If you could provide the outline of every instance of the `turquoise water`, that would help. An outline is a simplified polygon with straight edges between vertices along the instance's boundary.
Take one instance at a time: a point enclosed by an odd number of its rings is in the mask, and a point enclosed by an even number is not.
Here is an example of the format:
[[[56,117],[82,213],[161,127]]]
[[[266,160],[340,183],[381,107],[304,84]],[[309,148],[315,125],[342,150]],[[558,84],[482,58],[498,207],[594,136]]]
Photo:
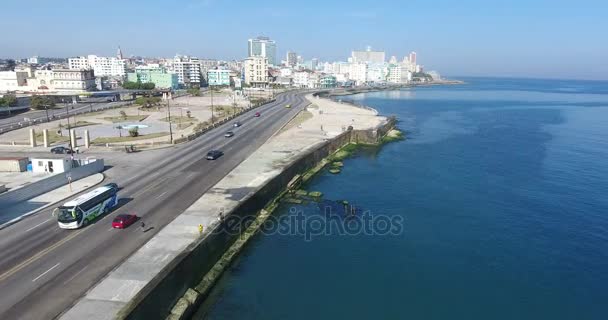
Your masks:
[[[321,191],[327,201],[320,205],[315,203],[294,207],[283,204],[275,216],[279,219],[300,216],[322,219],[329,206],[343,223],[348,220],[334,200],[346,199],[356,205],[357,215],[370,214],[375,217],[401,218],[401,228],[392,233],[355,232],[351,235],[331,229],[327,234],[316,234],[267,232],[256,237],[224,276],[211,295],[205,319],[573,319],[607,319],[608,308],[608,82],[558,81],[511,79],[466,79],[469,84],[463,86],[420,88],[404,91],[369,93],[347,98],[378,109],[381,114],[396,114],[400,120],[399,127],[407,133],[408,140],[389,144],[380,149],[363,149],[354,157],[346,160],[343,172],[336,176],[323,171],[306,188]]]

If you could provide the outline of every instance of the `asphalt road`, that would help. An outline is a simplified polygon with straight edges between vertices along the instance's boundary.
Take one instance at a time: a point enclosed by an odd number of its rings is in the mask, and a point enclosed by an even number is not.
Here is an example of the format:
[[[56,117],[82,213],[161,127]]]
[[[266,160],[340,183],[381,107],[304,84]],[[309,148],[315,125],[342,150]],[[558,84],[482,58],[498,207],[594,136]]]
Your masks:
[[[49,209],[41,212],[0,232],[0,319],[52,319],[69,307],[92,286],[141,246],[163,227],[187,208],[274,134],[307,104],[302,94],[286,93],[278,95],[275,102],[238,117],[242,124],[239,128],[232,127],[232,123],[227,123],[191,142],[164,150],[162,155],[155,160],[138,162],[139,154],[128,154],[132,159],[127,166],[109,169],[107,183],[115,182],[122,188],[119,192],[119,208],[85,228],[76,230],[60,230]],[[120,213],[135,213],[145,221],[148,230],[144,233],[136,224],[124,230],[111,229],[111,220]],[[210,149],[220,149],[226,154],[215,161],[204,160],[204,156]],[[224,133],[230,130],[236,134],[231,138],[224,138]],[[261,118],[252,117],[255,111],[261,112]],[[287,103],[291,108],[284,108]]]
[[[28,126],[31,124],[36,123],[47,122],[47,119],[59,118],[63,118],[67,117],[68,111],[63,104],[57,104],[55,108],[48,110],[48,118],[45,110],[41,110],[15,114],[11,116],[0,118],[0,133]],[[70,116],[92,111],[102,110],[125,103],[125,101],[110,102],[106,102],[104,98],[92,98],[86,102],[82,102],[77,104],[68,104]]]

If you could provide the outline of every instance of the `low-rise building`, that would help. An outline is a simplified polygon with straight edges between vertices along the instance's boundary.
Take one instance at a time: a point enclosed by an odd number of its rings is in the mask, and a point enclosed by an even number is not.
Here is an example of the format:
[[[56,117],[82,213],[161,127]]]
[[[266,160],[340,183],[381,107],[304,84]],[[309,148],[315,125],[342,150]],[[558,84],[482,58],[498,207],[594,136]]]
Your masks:
[[[17,70],[15,71],[0,71],[0,92],[19,91],[28,91],[28,71],[23,71]]]
[[[296,87],[300,88],[304,88],[308,87],[310,75],[310,72],[306,71],[300,71],[298,72],[294,72],[293,75],[293,85]]]
[[[215,68],[217,69],[212,69],[207,71],[207,82],[209,86],[229,86],[230,84],[230,75],[231,71],[227,69]]]
[[[335,76],[331,75],[325,75],[320,78],[320,88],[335,88],[337,84],[337,80]]]
[[[36,70],[34,74],[34,78],[28,79],[29,89],[32,91],[85,91],[94,90],[96,87],[94,72],[93,70],[81,70],[59,69],[48,70],[44,69],[42,70]]]
[[[150,66],[137,67],[134,72],[127,74],[127,81],[146,83],[154,83],[156,88],[161,89],[178,89],[179,85],[178,76],[176,73],[172,73],[168,72],[163,68],[157,65]]]

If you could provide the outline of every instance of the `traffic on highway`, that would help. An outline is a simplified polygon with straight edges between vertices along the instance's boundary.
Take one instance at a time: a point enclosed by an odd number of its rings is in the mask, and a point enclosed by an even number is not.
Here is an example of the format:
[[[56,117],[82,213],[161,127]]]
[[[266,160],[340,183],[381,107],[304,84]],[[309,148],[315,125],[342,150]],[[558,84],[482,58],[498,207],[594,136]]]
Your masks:
[[[144,244],[155,234],[187,208],[278,131],[308,104],[302,93],[287,92],[276,95],[276,100],[244,114],[206,133],[195,140],[151,153],[156,160],[138,164],[138,154],[123,154],[133,159],[127,165],[109,168],[106,173],[105,185],[87,193],[78,195],[0,231],[0,293],[0,319],[49,319],[57,317],[105,275]],[[132,225],[141,224],[139,229]]]

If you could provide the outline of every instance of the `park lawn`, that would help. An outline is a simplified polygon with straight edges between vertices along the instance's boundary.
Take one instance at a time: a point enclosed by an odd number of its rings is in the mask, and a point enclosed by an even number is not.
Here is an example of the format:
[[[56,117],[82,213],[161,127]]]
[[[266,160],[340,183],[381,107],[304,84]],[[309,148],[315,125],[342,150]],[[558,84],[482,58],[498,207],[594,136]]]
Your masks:
[[[132,121],[140,122],[142,121],[148,117],[148,115],[128,115],[125,117],[119,116],[109,117],[105,117],[102,119],[115,123]]]
[[[127,136],[119,137],[101,137],[97,138],[92,141],[93,144],[101,144],[108,143],[125,142],[134,141],[161,137],[169,135],[169,132],[160,132],[156,133],[153,133],[144,135],[140,135],[136,137]]]

